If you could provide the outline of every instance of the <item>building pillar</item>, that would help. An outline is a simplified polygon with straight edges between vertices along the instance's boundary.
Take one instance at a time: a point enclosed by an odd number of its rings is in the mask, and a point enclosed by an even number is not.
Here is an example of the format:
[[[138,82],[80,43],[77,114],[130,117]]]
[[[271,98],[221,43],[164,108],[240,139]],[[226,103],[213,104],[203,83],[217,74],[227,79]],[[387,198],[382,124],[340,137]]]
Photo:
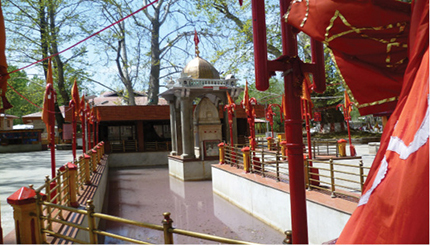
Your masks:
[[[194,134],[191,122],[192,110],[190,99],[182,97],[181,100],[181,110],[182,140],[182,144],[183,152],[181,156],[182,159],[187,159],[194,158],[194,149],[193,134]]]
[[[169,104],[170,108],[170,120],[171,134],[171,138],[172,150],[170,154],[171,155],[176,155],[178,154],[177,139],[176,114],[175,104],[175,100],[172,101],[171,100]]]
[[[140,152],[144,152],[144,128],[143,121],[138,121],[137,124],[137,133],[138,147],[138,151]]]

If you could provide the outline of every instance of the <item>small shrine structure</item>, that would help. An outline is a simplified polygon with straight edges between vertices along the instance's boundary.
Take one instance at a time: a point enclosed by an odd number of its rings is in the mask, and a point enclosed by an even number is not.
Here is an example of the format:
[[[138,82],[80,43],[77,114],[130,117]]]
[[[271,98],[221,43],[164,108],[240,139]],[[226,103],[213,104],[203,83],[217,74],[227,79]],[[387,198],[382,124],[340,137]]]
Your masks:
[[[172,149],[169,158],[169,170],[170,174],[183,180],[210,179],[211,163],[217,163],[218,157],[218,149],[217,145],[224,139],[229,139],[230,137],[227,112],[225,112],[220,105],[226,105],[228,100],[226,91],[230,94],[233,99],[238,97],[243,90],[243,88],[237,86],[237,80],[234,75],[228,75],[224,78],[221,78],[219,72],[207,61],[199,56],[198,46],[196,41],[196,57],[187,64],[176,81],[172,80],[167,84],[168,90],[160,94],[170,105],[170,118]],[[237,138],[237,122],[234,118],[233,132],[234,138]],[[220,117],[220,113],[224,113],[224,117]]]

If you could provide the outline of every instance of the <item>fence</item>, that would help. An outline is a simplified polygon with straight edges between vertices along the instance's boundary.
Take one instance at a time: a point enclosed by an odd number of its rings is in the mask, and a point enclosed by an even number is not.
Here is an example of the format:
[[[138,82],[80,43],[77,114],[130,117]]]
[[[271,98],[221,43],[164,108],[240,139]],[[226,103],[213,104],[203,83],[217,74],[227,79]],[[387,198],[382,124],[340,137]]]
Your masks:
[[[178,234],[201,239],[218,242],[218,243],[237,244],[251,244],[253,243],[231,239],[195,232],[174,228],[172,226],[173,221],[170,217],[170,213],[163,213],[164,218],[161,225],[152,224],[148,223],[135,221],[101,213],[94,212],[95,207],[90,199],[87,203],[86,209],[78,209],[59,205],[48,201],[44,201],[39,194],[37,198],[39,209],[57,210],[57,212],[68,212],[69,214],[82,215],[86,216],[88,220],[88,227],[83,226],[63,219],[58,219],[54,217],[48,212],[45,213],[41,211],[36,214],[41,224],[40,234],[42,243],[47,243],[46,234],[58,238],[74,243],[89,244],[98,244],[98,236],[110,237],[116,239],[130,243],[143,244],[150,244],[149,242],[128,237],[101,230],[96,227],[96,219],[114,222],[160,231],[160,236],[163,235],[165,244],[174,244],[173,234]],[[45,228],[43,221],[50,223],[55,222],[64,226],[68,226],[88,232],[89,236],[89,242],[77,239],[73,237],[59,233],[48,226]]]
[[[105,231],[101,230],[97,226],[100,220],[117,222],[126,225],[130,225],[160,231],[160,235],[164,236],[164,242],[167,244],[173,244],[173,234],[177,234],[220,243],[237,244],[252,244],[248,242],[179,229],[171,226],[173,222],[170,217],[170,213],[163,213],[164,218],[161,225],[147,223],[135,221],[101,213],[95,212],[95,207],[92,200],[88,200],[85,208],[80,207],[76,197],[80,195],[86,198],[89,193],[85,192],[90,188],[85,188],[85,184],[91,184],[90,176],[97,171],[97,167],[103,157],[103,148],[98,148],[94,147],[76,161],[75,164],[69,163],[59,168],[55,177],[51,179],[47,175],[43,185],[35,189],[30,184],[30,192],[35,192],[34,196],[28,196],[24,203],[18,204],[17,202],[11,203],[14,209],[19,210],[27,215],[20,215],[16,222],[16,231],[17,243],[72,243],[97,244],[99,237],[109,237],[130,243],[144,244],[148,244],[148,241],[139,240]],[[87,232],[89,237],[88,241],[76,238],[76,234],[80,231]],[[83,225],[82,221],[86,218],[88,225]],[[93,193],[94,189],[88,191]]]
[[[321,155],[328,156],[339,157],[339,150],[337,141],[332,141],[334,140],[328,141],[317,141],[315,140],[310,142],[312,142],[312,150],[313,158],[315,158]],[[308,145],[306,144],[305,144],[306,146]]]
[[[306,159],[304,162],[306,185],[308,189],[315,189],[324,190],[332,195],[332,197],[341,196],[347,196],[357,198],[362,191],[363,185],[370,167],[364,167],[362,161],[351,164],[335,162],[331,159],[327,161]],[[249,172],[261,175],[263,177],[267,177],[288,183],[289,176],[288,165],[288,160],[283,150],[278,148],[274,151],[269,151],[262,148],[258,148],[254,151],[250,150],[249,155],[250,164],[249,168]],[[245,169],[245,157],[249,157],[242,152],[244,148],[232,147],[227,144],[223,145],[224,154],[224,158],[219,161],[239,169]]]
[[[305,171],[307,174],[307,180],[306,180],[308,188],[314,188],[322,190],[329,190],[332,196],[335,197],[338,195],[344,195],[357,198],[357,195],[353,195],[349,193],[356,193],[358,194],[362,192],[365,179],[370,168],[363,166],[362,159],[356,164],[349,164],[334,162],[331,158],[329,161],[313,160],[307,159],[305,162]],[[317,173],[311,171],[314,169],[318,170]]]

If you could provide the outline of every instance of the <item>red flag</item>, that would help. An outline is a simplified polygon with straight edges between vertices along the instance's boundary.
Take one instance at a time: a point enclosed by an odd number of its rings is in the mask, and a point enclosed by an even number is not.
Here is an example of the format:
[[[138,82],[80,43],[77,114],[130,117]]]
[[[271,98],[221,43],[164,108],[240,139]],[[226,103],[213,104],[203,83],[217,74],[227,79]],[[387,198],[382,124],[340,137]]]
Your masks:
[[[243,1],[244,0],[239,0],[240,7],[241,5],[242,7]]]
[[[324,43],[331,48],[337,65],[348,87],[352,92],[358,108],[362,115],[393,111],[402,86],[402,81],[407,63],[408,45],[408,35],[410,28],[410,15],[407,10],[410,9],[410,4],[397,1],[386,0],[382,1],[363,0],[357,1],[343,1],[319,0],[317,1],[291,1],[288,12],[284,16],[288,24],[307,34],[316,40]],[[390,44],[395,39],[395,46]]]
[[[249,98],[248,87],[248,83],[246,79],[246,84],[244,92],[244,96],[242,102],[242,104],[244,108],[246,113],[248,113],[249,109],[250,109]]]
[[[48,140],[50,136],[50,132],[49,113],[50,113],[49,108],[49,102],[47,90],[46,90],[44,94],[43,106],[41,119],[45,124],[47,130],[48,136]],[[49,59],[48,62],[47,81],[46,79],[47,85],[50,84],[53,86],[52,69],[51,63],[51,59]],[[51,96],[53,96],[52,93]]]
[[[197,47],[199,43],[199,38],[196,30],[195,29],[194,38],[195,46]]]
[[[357,243],[366,244],[384,243],[389,244],[429,244],[429,123],[430,119],[429,98],[429,24],[428,20],[429,12],[429,1],[415,1],[412,8],[411,27],[409,42],[409,63],[403,79],[402,89],[396,108],[385,127],[381,140],[381,144],[366,181],[358,206],[348,221],[337,242],[341,244]]]
[[[74,102],[75,108],[74,107],[75,115],[77,116],[79,115],[80,103],[79,93],[76,80],[75,80],[73,85],[71,94],[72,96],[72,101]]]
[[[7,81],[10,77],[7,71],[7,67],[8,67],[6,59],[5,51],[6,47],[6,37],[4,20],[1,8],[1,3],[0,5],[0,96],[2,101],[2,105],[0,108],[0,112],[4,112],[4,111],[13,107],[9,102],[6,97],[7,85]]]

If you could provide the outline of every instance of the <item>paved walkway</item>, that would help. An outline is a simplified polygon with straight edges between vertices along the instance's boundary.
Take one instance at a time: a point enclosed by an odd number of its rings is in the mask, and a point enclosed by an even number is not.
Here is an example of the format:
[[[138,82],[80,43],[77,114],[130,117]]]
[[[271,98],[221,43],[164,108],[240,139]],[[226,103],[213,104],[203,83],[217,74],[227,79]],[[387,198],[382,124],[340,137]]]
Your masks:
[[[11,206],[7,202],[7,198],[22,187],[31,184],[36,188],[43,185],[46,174],[47,175],[51,176],[51,165],[50,150],[45,151],[40,151],[17,153],[4,153],[0,154],[0,192],[1,214],[1,223],[3,230],[3,235],[5,236],[14,229],[13,210]],[[57,168],[73,160],[72,154],[72,150],[56,150],[56,164]],[[77,150],[77,156],[82,155],[82,150]]]

